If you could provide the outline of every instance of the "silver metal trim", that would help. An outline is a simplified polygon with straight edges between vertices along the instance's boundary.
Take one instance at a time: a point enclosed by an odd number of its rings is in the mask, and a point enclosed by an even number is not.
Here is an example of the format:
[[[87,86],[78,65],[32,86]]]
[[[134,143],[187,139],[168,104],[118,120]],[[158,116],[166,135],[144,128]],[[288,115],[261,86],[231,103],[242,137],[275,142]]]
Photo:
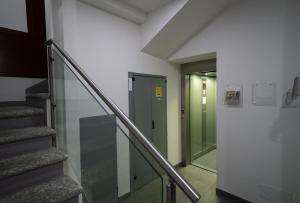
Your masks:
[[[182,190],[188,197],[192,202],[196,202],[200,199],[200,195],[196,191],[185,179],[185,178],[178,173],[168,160],[167,161],[164,157],[156,148],[142,133],[130,120],[114,102],[108,97],[104,93],[101,89],[97,87],[96,83],[92,81],[89,77],[83,70],[67,52],[62,48],[52,39],[51,39],[44,43],[49,47],[54,46],[60,53],[74,68],[80,76],[84,79],[84,83],[87,83],[112,111],[123,123],[131,132],[134,136],[145,148],[150,154],[159,164],[164,170],[167,174]]]
[[[54,87],[53,81],[49,79],[49,78],[53,78],[53,62],[52,60],[53,54],[52,50],[50,46],[47,46],[47,60],[48,76],[48,85],[50,100],[50,115],[49,113],[50,120],[50,124],[51,128],[55,129],[55,110],[53,105],[54,103],[55,98],[54,97]],[[52,139],[52,144],[55,148],[57,145],[57,140],[55,136],[53,136]]]
[[[300,97],[300,92],[299,88],[300,84],[299,85],[300,81],[299,77],[295,77],[293,86],[292,91],[292,99],[295,100],[299,95]]]
[[[167,183],[166,188],[166,203],[176,203],[176,187],[174,183],[172,182],[174,181],[169,181],[169,183]]]

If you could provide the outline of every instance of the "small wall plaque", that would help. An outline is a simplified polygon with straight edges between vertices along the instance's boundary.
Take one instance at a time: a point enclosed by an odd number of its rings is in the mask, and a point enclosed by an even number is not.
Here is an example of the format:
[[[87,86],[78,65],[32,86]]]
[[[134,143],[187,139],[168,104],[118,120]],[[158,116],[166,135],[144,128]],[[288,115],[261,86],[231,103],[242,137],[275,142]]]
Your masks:
[[[228,85],[225,87],[224,98],[224,105],[230,107],[241,107],[242,105],[242,85]]]
[[[257,83],[252,85],[252,101],[253,105],[262,106],[272,106],[276,104],[276,91],[275,84],[273,83]]]

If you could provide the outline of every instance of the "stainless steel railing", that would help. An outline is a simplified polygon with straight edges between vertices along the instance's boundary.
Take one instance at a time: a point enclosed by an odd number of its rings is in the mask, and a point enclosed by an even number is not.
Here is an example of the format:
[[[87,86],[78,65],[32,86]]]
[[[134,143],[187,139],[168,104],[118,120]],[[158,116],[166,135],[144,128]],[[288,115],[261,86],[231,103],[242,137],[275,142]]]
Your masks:
[[[186,181],[184,177],[179,174],[169,161],[164,158],[164,157],[156,148],[143,134],[130,120],[114,102],[108,97],[104,93],[101,89],[97,87],[97,86],[84,71],[66,51],[62,48],[52,39],[48,40],[45,43],[48,48],[48,53],[50,49],[55,48],[72,66],[76,70],[75,74],[79,74],[83,79],[79,78],[79,80],[84,80],[84,84],[88,84],[93,90],[103,101],[110,109],[122,122],[129,130],[133,135],[135,139],[139,141],[143,146],[158,163],[174,183],[180,187],[181,189],[188,197],[192,202],[197,202],[200,198],[200,196],[190,184]],[[50,73],[49,78],[50,84],[52,79]]]

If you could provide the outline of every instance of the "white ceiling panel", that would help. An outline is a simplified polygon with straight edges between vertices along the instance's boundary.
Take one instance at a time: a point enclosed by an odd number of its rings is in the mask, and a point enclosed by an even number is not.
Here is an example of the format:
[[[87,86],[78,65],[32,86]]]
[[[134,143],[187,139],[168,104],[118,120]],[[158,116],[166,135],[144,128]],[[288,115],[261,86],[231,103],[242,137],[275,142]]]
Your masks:
[[[221,12],[232,5],[241,0],[189,0],[184,6],[150,41],[146,44],[142,50],[144,52],[162,59],[167,59],[180,47],[203,28],[205,27],[205,25],[213,19]]]
[[[126,3],[122,1],[118,0],[78,0],[100,9],[108,12],[112,14],[120,17],[138,24],[142,24],[146,21],[147,17],[146,13],[138,9],[134,8]]]
[[[174,0],[118,0],[121,1],[128,4],[128,5],[140,10],[141,11],[147,13],[151,12],[157,9]]]

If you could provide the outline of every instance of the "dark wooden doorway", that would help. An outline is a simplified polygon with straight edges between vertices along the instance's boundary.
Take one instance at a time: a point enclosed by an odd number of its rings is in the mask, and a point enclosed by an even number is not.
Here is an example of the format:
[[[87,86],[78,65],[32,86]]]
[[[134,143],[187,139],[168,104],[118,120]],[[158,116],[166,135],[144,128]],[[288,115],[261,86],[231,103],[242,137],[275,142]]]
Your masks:
[[[26,0],[27,24],[28,32],[24,32],[1,27],[0,28],[0,76],[15,77],[47,78],[46,50],[44,44],[43,44],[46,39],[45,10],[44,0]]]

